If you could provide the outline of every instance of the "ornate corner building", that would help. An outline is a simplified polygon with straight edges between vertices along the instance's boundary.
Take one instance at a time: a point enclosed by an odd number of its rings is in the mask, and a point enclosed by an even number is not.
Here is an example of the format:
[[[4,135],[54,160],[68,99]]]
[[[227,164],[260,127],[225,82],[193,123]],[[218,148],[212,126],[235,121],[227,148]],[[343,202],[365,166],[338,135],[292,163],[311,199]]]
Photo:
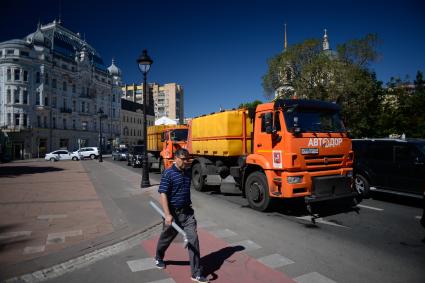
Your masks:
[[[44,156],[45,153],[61,148],[71,150],[84,146],[97,146],[99,141],[99,118],[98,112],[101,108],[108,118],[101,119],[103,132],[101,137],[104,145],[111,146],[119,141],[121,129],[120,120],[122,86],[120,70],[112,60],[112,65],[106,68],[99,53],[82,38],[79,33],[74,33],[63,26],[60,22],[55,21],[46,25],[38,25],[37,30],[22,39],[14,39],[0,43],[0,153],[4,154],[8,153],[12,159],[19,159]]]

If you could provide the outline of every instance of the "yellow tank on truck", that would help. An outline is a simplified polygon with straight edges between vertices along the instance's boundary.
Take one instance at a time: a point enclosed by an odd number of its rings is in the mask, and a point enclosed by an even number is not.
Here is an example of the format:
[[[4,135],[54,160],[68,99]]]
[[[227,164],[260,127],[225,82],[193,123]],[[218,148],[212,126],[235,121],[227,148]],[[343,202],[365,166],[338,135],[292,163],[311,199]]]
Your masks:
[[[186,128],[186,126],[184,125],[155,125],[153,126],[149,126],[147,129],[147,135],[148,137],[147,142],[147,150],[150,151],[161,151],[163,148],[163,144],[161,141],[161,136],[164,130],[169,128],[173,128],[177,129],[182,128]]]
[[[248,111],[245,109],[240,109],[236,110],[232,110],[215,113],[208,115],[195,118],[192,120],[191,129],[191,136],[190,138],[192,154],[196,155],[215,156],[224,156],[228,157],[233,156],[238,156],[251,153],[251,134],[253,131],[253,125],[251,119],[248,118]]]

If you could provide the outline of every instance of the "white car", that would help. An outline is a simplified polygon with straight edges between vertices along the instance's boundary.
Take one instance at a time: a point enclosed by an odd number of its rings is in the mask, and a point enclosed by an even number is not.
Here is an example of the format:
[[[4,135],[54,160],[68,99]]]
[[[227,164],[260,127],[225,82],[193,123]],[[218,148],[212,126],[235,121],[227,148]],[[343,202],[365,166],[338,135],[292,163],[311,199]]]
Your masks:
[[[99,155],[99,151],[97,147],[84,147],[74,152],[74,153],[78,155],[83,159],[83,158],[87,158],[94,159],[98,157]]]
[[[80,156],[77,154],[73,152],[70,152],[66,150],[57,150],[46,154],[45,159],[46,160],[53,162],[61,160],[72,160],[77,161],[75,160],[80,160]]]

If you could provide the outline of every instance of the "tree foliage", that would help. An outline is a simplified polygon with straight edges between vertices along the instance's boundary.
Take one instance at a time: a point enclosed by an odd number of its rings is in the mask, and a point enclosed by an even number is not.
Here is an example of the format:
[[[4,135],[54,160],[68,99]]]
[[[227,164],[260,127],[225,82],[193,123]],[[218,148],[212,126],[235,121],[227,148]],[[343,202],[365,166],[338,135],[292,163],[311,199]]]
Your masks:
[[[380,43],[376,34],[368,34],[363,38],[351,40],[337,47],[337,51],[322,50],[321,40],[315,39],[310,39],[292,46],[285,51],[270,59],[268,72],[263,76],[263,86],[266,96],[270,99],[276,90],[283,86],[282,76],[289,70],[292,75],[291,84],[297,97],[301,98],[316,99],[336,102],[342,106],[342,115],[347,127],[351,129],[353,136],[374,136],[378,113],[375,109],[379,108],[382,89],[381,83],[377,81],[375,74],[368,69],[368,65],[379,57],[376,47]]]

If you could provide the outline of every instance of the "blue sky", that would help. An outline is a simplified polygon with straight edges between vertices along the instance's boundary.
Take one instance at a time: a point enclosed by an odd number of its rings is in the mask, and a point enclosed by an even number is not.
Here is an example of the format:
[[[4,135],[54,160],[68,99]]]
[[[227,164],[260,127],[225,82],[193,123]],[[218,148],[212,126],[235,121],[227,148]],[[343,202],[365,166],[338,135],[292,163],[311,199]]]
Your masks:
[[[382,42],[378,49],[381,54],[380,60],[370,66],[377,74],[378,79],[386,83],[392,75],[404,78],[407,74],[413,80],[418,70],[425,71],[425,2],[419,0],[389,1],[343,1],[227,0],[197,0],[116,1],[64,0],[60,1],[46,0],[35,1],[13,0],[2,0],[0,12],[0,41],[23,37],[35,30],[39,19],[43,25],[58,17],[60,9],[63,25],[73,31],[82,33],[88,42],[100,53],[106,65],[110,64],[112,56],[123,73],[123,82],[128,83],[140,83],[142,78],[135,61],[145,47],[154,61],[147,81],[161,83],[176,82],[185,88],[185,117],[191,117],[217,111],[222,107],[227,109],[236,107],[242,102],[248,102],[258,99],[266,101],[261,84],[263,75],[267,72],[267,60],[281,51],[283,47],[283,26],[287,23],[288,44],[299,43],[308,38],[321,38],[325,27],[328,31],[331,46],[334,50],[337,44],[372,33],[377,33]]]

